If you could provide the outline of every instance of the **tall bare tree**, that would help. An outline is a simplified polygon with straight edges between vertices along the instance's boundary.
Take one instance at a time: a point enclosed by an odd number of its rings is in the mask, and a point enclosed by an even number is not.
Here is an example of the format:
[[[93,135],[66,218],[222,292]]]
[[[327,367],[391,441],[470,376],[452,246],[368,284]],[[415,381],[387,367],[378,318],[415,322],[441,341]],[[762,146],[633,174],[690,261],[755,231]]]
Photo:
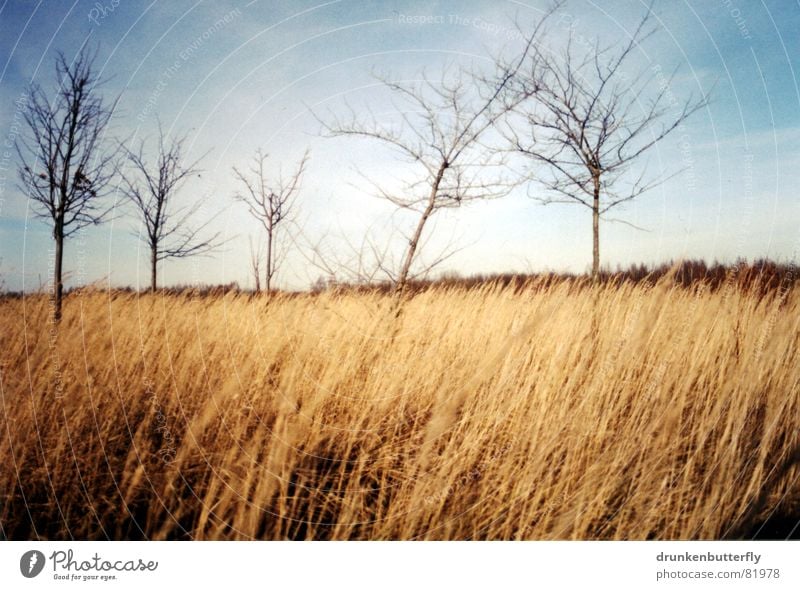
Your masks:
[[[94,71],[96,53],[84,47],[71,61],[62,52],[57,55],[55,67],[58,86],[52,98],[37,84],[30,85],[24,116],[28,131],[15,145],[20,162],[19,175],[22,186],[33,202],[35,214],[52,224],[52,234],[55,244],[53,286],[53,319],[59,321],[62,314],[64,241],[86,227],[101,223],[112,211],[103,203],[116,169],[118,150],[105,145],[105,137],[116,103],[105,104],[99,93],[101,81]]]
[[[651,25],[653,14],[651,4],[626,42],[620,45],[588,44],[570,28],[563,51],[551,52],[546,44],[531,45],[524,66],[508,88],[522,120],[510,119],[506,134],[514,151],[527,157],[535,167],[535,181],[544,186],[549,195],[538,199],[545,203],[562,202],[582,205],[591,210],[593,239],[592,276],[596,281],[600,271],[600,221],[609,211],[636,198],[666,180],[667,175],[650,176],[644,165],[638,175],[633,175],[633,164],[709,102],[705,96],[677,100],[670,89],[676,72],[666,75],[659,68],[629,67],[635,52],[657,29]]]
[[[333,116],[327,121],[318,117],[325,135],[332,137],[351,137],[371,140],[390,148],[409,164],[408,179],[398,194],[368,179],[378,195],[398,208],[414,212],[417,219],[407,241],[398,271],[392,273],[395,292],[402,294],[411,275],[428,222],[437,211],[447,208],[455,208],[472,201],[496,198],[506,195],[516,184],[506,173],[506,156],[499,147],[493,144],[492,131],[513,106],[507,90],[559,4],[555,3],[538,21],[527,39],[522,53],[505,65],[498,60],[496,76],[487,76],[478,69],[453,68],[454,75],[448,75],[448,67],[434,81],[424,71],[414,81],[395,81],[386,76],[375,75],[379,82],[394,98],[398,116],[396,123],[379,121],[372,112],[360,117],[351,108],[346,116]]]
[[[329,121],[320,120],[325,134],[330,137],[358,137],[373,140],[388,146],[410,164],[409,178],[399,194],[386,189],[370,181],[378,195],[399,208],[416,213],[416,222],[410,235],[398,272],[393,274],[396,292],[402,292],[406,286],[426,225],[432,216],[440,209],[458,207],[471,201],[500,197],[508,193],[513,186],[503,173],[504,155],[483,141],[508,109],[501,97],[514,74],[513,68],[504,69],[500,80],[488,88],[477,83],[479,77],[460,69],[455,76],[442,75],[437,81],[431,80],[423,71],[419,81],[404,82],[378,76],[379,81],[401,102],[397,103],[399,123],[395,124],[380,121],[371,113],[366,117],[358,117],[351,109],[346,118],[335,116]]]
[[[243,172],[234,166],[233,171],[236,178],[243,185],[243,190],[234,195],[235,199],[247,205],[249,212],[263,227],[266,233],[265,280],[264,285],[267,292],[271,291],[274,277],[283,259],[278,248],[279,231],[283,229],[285,222],[291,221],[295,212],[295,207],[301,181],[309,160],[309,152],[305,153],[296,167],[287,177],[280,167],[273,179],[268,171],[266,163],[269,156],[260,149],[257,149],[248,172]]]
[[[201,202],[196,200],[192,205],[176,206],[175,198],[179,190],[189,177],[198,173],[199,159],[185,164],[184,144],[186,137],[167,139],[159,123],[159,134],[155,161],[151,163],[145,155],[145,140],[141,141],[136,151],[124,147],[128,167],[122,175],[122,191],[135,208],[140,217],[145,231],[142,238],[150,250],[151,291],[157,291],[157,271],[159,262],[172,258],[182,258],[209,253],[221,245],[218,233],[205,237],[201,236],[211,219],[198,225],[193,219]]]

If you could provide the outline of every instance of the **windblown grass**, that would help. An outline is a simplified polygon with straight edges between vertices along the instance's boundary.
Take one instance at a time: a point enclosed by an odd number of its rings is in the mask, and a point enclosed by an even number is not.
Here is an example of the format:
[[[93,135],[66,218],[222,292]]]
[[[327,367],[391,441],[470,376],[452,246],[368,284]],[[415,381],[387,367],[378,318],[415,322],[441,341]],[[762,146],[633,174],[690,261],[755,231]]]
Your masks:
[[[662,279],[658,284],[586,285],[552,282],[519,290],[490,284],[479,288],[431,288],[403,302],[399,315],[390,296],[376,292],[263,297],[232,293],[214,297],[83,292],[67,297],[64,318],[56,332],[48,321],[48,300],[39,296],[0,301],[0,526],[9,539],[287,539],[712,539],[751,535],[756,523],[774,514],[800,515],[797,457],[800,433],[800,291],[761,293],[732,286],[715,290],[677,287]]]

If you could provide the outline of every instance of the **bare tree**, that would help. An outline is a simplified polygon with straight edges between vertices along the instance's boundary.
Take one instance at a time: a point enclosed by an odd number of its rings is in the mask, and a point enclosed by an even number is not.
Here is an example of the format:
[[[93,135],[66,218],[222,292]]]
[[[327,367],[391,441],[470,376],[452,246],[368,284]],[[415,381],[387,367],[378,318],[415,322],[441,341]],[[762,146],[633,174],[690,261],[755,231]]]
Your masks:
[[[23,187],[33,202],[35,215],[52,222],[52,233],[55,244],[53,286],[53,318],[59,322],[62,313],[64,241],[86,227],[101,223],[111,213],[111,208],[102,205],[116,170],[118,149],[105,149],[105,135],[117,101],[106,105],[98,92],[102,80],[94,72],[95,52],[83,48],[71,61],[62,53],[58,54],[55,67],[59,87],[51,100],[37,83],[30,86],[24,117],[28,133],[14,145],[20,160],[19,175]]]
[[[380,82],[406,104],[398,108],[401,122],[395,126],[378,121],[372,114],[366,119],[359,119],[352,111],[346,120],[337,117],[329,122],[322,121],[325,134],[330,137],[352,136],[375,140],[392,148],[409,162],[413,170],[399,195],[370,181],[379,196],[399,208],[415,212],[417,220],[407,244],[398,272],[392,274],[397,293],[404,291],[427,221],[440,209],[458,207],[470,201],[500,197],[508,193],[511,187],[501,171],[503,164],[497,153],[480,142],[503,113],[500,92],[508,80],[501,81],[488,96],[475,98],[476,87],[463,71],[453,78],[444,77],[434,83],[423,73],[421,82],[396,82],[384,77],[379,78]]]
[[[252,236],[249,237],[251,271],[254,279],[254,288],[256,293],[261,292],[261,278],[260,269],[262,260],[261,251],[261,246],[260,241],[254,246]]]
[[[507,90],[557,6],[555,4],[538,22],[520,54],[507,65],[497,62],[499,69],[496,76],[485,76],[479,70],[459,68],[450,76],[446,67],[438,79],[432,81],[423,70],[417,81],[395,81],[385,76],[376,75],[377,81],[395,97],[398,120],[395,124],[378,120],[371,111],[366,117],[358,117],[351,107],[347,117],[333,116],[328,122],[318,117],[327,136],[364,138],[378,142],[393,150],[409,163],[408,180],[398,194],[369,180],[378,195],[400,209],[415,212],[416,222],[407,240],[399,271],[395,273],[395,292],[402,293],[410,276],[427,223],[436,212],[445,208],[455,208],[472,201],[496,198],[506,195],[515,184],[506,174],[506,154],[492,143],[492,131],[511,108]]]
[[[309,160],[309,154],[307,150],[291,174],[285,177],[280,167],[275,178],[271,179],[266,166],[268,155],[258,148],[247,174],[234,167],[233,173],[243,186],[243,190],[234,195],[235,199],[246,204],[251,215],[260,222],[266,233],[265,282],[265,288],[268,292],[272,289],[273,279],[280,266],[282,256],[278,248],[279,230],[283,229],[284,223],[291,220],[295,211],[296,200],[302,178]]]
[[[219,232],[207,237],[200,237],[210,221],[199,224],[192,223],[200,202],[196,202],[191,206],[175,207],[175,197],[180,188],[191,175],[198,174],[199,159],[190,163],[185,163],[184,145],[186,137],[174,138],[168,141],[159,123],[159,135],[155,162],[151,165],[145,155],[145,140],[141,141],[137,150],[125,149],[130,170],[122,174],[122,191],[137,210],[145,231],[142,238],[150,249],[151,291],[155,292],[157,288],[157,271],[159,262],[172,258],[183,258],[210,253],[220,245]]]
[[[612,209],[636,198],[666,180],[665,176],[648,176],[645,165],[637,176],[631,177],[633,164],[695,113],[709,104],[706,97],[678,100],[670,90],[675,74],[664,76],[659,68],[639,68],[633,76],[627,73],[628,65],[635,52],[657,29],[651,26],[652,3],[626,42],[620,46],[580,43],[571,27],[563,51],[550,53],[544,44],[532,45],[525,63],[509,90],[522,121],[511,119],[506,134],[514,151],[527,157],[536,165],[537,180],[551,195],[538,199],[545,203],[561,202],[583,205],[591,210],[593,238],[592,278],[598,280],[600,267],[599,238],[600,220]]]

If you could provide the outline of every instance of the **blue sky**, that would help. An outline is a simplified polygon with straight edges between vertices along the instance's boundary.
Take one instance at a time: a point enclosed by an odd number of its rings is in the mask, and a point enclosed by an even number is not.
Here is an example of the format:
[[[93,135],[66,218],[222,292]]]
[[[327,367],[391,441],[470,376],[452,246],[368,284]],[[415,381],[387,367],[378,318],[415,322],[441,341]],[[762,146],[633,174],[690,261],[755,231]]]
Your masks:
[[[245,166],[257,146],[268,152],[274,165],[291,166],[308,147],[312,156],[300,199],[300,221],[307,237],[335,248],[347,241],[359,243],[365,234],[399,247],[413,220],[370,196],[355,167],[379,180],[400,176],[402,163],[390,153],[363,142],[321,138],[309,106],[320,112],[340,109],[345,98],[354,105],[368,104],[380,116],[392,117],[392,107],[369,76],[376,69],[399,79],[413,77],[424,67],[433,72],[447,64],[483,64],[489,54],[514,46],[513,21],[534,18],[547,3],[538,1],[316,1],[136,2],[132,0],[53,2],[0,0],[0,272],[6,289],[35,289],[49,281],[50,228],[32,216],[31,204],[16,185],[16,158],[4,145],[20,130],[16,100],[31,81],[52,85],[55,50],[71,55],[87,40],[98,45],[106,96],[122,96],[111,129],[116,137],[153,138],[157,116],[170,133],[190,133],[190,155],[204,156],[201,175],[186,186],[178,198],[185,204],[204,196],[206,205],[197,213],[229,240],[213,257],[166,262],[162,269],[163,284],[237,282],[249,286],[248,235],[257,236],[258,226],[232,197],[235,188],[231,166]],[[647,229],[642,232],[620,223],[603,224],[600,256],[607,265],[662,261],[684,257],[729,260],[767,256],[785,261],[800,257],[800,89],[800,0],[657,2],[661,31],[638,55],[639,65],[681,69],[671,91],[679,98],[714,88],[711,105],[653,151],[646,165],[655,172],[685,171],[619,212],[614,216]],[[431,255],[451,243],[461,248],[441,269],[464,273],[539,270],[586,271],[591,259],[591,219],[586,209],[562,205],[539,206],[520,190],[503,199],[443,212],[430,229],[427,251]],[[136,219],[121,201],[114,221],[89,230],[82,240],[67,244],[65,264],[69,286],[94,282],[136,286],[148,283],[147,254],[137,239]],[[570,0],[562,10],[558,27],[569,23],[582,35],[607,41],[624,38],[645,7],[640,1],[595,2]],[[320,273],[296,253],[288,257],[277,282],[287,288],[306,288]]]

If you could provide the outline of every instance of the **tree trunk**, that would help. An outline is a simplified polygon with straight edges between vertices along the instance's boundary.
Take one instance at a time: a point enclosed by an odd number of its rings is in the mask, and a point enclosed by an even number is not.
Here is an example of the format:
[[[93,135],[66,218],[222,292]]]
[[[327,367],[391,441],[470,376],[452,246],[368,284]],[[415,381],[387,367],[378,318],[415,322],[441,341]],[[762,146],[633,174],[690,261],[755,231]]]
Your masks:
[[[151,292],[155,293],[157,289],[157,265],[158,261],[157,256],[157,250],[153,247],[151,247]]]
[[[253,275],[255,284],[254,287],[256,293],[260,293],[261,289],[260,278],[261,280],[260,274],[260,270],[256,264],[253,269]]]
[[[266,265],[266,277],[265,286],[267,293],[271,293],[271,281],[273,270],[273,255],[272,251],[273,235],[274,228],[270,227],[267,233],[267,242]]]
[[[59,322],[62,316],[63,285],[62,278],[63,252],[63,243],[64,239],[62,230],[57,228],[54,232],[55,246],[53,297],[53,318],[55,322]]]
[[[425,225],[428,219],[433,212],[438,191],[444,172],[447,168],[447,164],[442,164],[439,169],[433,183],[426,207],[421,216],[414,233],[410,241],[395,288],[395,293],[402,293],[405,289],[411,265]]]
[[[599,241],[600,197],[600,185],[599,178],[595,178],[594,183],[594,190],[592,211],[593,229],[593,247],[592,270],[592,281],[596,283],[599,279],[600,267]]]

